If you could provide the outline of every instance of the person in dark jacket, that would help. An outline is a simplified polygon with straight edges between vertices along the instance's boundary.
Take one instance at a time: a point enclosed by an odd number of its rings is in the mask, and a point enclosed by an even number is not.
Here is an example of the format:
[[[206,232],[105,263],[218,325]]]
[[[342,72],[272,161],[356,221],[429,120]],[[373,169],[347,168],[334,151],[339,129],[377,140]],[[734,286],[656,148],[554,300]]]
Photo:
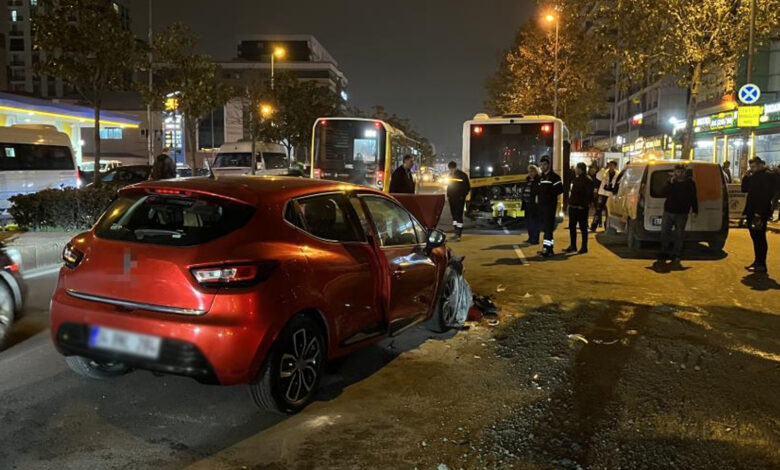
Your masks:
[[[153,165],[150,171],[150,180],[160,180],[176,178],[176,166],[169,154],[169,148],[164,148],[161,154],[156,157]]]
[[[660,256],[663,259],[668,257],[667,251],[670,246],[673,263],[679,263],[683,248],[685,227],[690,213],[695,217],[698,213],[698,198],[695,183],[689,176],[687,167],[683,164],[678,164],[664,189],[664,193],[666,197],[663,214],[661,240],[662,250]]]
[[[731,165],[730,161],[724,161],[722,167],[723,174],[727,184],[731,184],[732,182],[732,176],[731,171],[730,169]]]
[[[411,170],[414,163],[412,155],[405,155],[403,159],[403,163],[392,173],[389,192],[392,193],[398,193],[415,194],[415,184]]]
[[[575,172],[575,176],[572,183],[568,201],[570,245],[565,251],[569,253],[577,251],[576,245],[577,231],[578,225],[582,234],[582,242],[579,253],[584,254],[588,252],[588,222],[589,208],[593,198],[593,182],[588,174],[586,174],[586,164],[581,162],[576,165]]]
[[[546,257],[550,257],[554,255],[554,233],[559,196],[564,192],[562,178],[552,170],[550,156],[543,156],[540,161],[540,166],[542,173],[540,177],[537,201],[539,207],[541,224],[544,235],[542,256]]]
[[[528,170],[528,175],[524,184],[521,196],[528,238],[525,242],[530,245],[539,245],[540,221],[540,215],[537,201],[538,193],[540,171],[536,165],[529,165]]]
[[[771,212],[773,198],[780,185],[778,181],[778,176],[768,171],[764,162],[760,157],[755,157],[749,161],[750,169],[742,179],[741,186],[742,192],[747,193],[747,197],[744,212],[754,248],[754,262],[745,269],[763,273],[767,273],[767,260],[768,244],[766,235],[767,225]]]
[[[456,162],[452,161],[448,165],[449,173],[449,182],[447,188],[447,197],[449,204],[454,226],[455,234],[453,241],[460,241],[462,236],[463,228],[463,218],[466,200],[471,188],[469,178],[467,174],[457,168]]]

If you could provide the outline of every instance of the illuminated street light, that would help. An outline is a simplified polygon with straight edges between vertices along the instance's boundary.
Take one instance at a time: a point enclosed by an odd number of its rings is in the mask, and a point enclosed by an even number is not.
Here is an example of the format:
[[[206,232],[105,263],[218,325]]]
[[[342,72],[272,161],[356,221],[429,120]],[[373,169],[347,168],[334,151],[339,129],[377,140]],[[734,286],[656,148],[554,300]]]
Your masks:
[[[274,90],[274,79],[275,59],[283,59],[286,55],[286,51],[283,47],[275,46],[273,51],[271,55],[271,89]]]
[[[267,118],[273,114],[275,110],[274,109],[272,105],[268,104],[260,104],[260,112],[263,118]]]
[[[544,16],[544,20],[548,23],[555,23],[554,68],[554,110],[553,114],[557,117],[558,101],[558,62],[559,40],[559,17],[554,12],[549,12]]]

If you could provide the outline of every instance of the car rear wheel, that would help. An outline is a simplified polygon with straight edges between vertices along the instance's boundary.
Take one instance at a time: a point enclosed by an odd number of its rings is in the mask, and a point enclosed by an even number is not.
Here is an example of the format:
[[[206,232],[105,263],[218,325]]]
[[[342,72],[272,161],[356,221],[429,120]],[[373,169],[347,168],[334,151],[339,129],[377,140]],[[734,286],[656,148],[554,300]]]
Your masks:
[[[15,317],[15,308],[13,295],[9,287],[0,279],[0,350],[2,350],[7,336]]]
[[[299,315],[292,319],[284,329],[277,340],[256,381],[250,384],[250,392],[256,405],[262,409],[268,411],[293,414],[304,408],[314,397],[322,375],[325,350],[325,339],[320,327],[313,319],[304,315]]]
[[[83,377],[100,380],[117,377],[127,373],[131,370],[127,366],[119,362],[106,362],[93,360],[82,356],[66,356],[65,359],[67,364],[73,372]]]

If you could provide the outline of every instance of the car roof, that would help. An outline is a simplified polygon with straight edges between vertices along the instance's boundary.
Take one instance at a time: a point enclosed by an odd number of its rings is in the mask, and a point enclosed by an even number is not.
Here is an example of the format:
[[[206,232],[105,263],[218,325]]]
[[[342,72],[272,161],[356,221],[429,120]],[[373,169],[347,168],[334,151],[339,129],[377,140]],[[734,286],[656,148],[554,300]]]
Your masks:
[[[253,205],[270,202],[283,201],[293,198],[315,193],[332,191],[359,190],[383,194],[368,187],[327,180],[268,175],[239,175],[230,176],[179,178],[170,180],[152,181],[143,182],[124,188],[121,192],[130,191],[135,189],[160,188],[177,189],[224,197]]]
[[[654,159],[650,160],[643,160],[631,162],[627,165],[638,165],[661,166],[661,165],[668,166],[673,166],[679,164],[683,164],[688,166],[695,165],[718,165],[717,163],[705,161],[689,160],[679,160]]]

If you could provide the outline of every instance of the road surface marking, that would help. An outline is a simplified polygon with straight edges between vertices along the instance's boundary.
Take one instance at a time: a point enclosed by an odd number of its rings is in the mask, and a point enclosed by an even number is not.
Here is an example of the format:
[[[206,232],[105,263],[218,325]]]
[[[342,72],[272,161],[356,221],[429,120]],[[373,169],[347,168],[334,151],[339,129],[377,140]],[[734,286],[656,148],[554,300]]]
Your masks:
[[[49,268],[36,269],[32,270],[26,273],[22,273],[23,280],[27,280],[50,275],[59,272],[61,265],[57,265]]]
[[[516,254],[520,260],[521,264],[525,266],[529,264],[524,254],[521,249],[518,245],[513,245],[514,250]]]

